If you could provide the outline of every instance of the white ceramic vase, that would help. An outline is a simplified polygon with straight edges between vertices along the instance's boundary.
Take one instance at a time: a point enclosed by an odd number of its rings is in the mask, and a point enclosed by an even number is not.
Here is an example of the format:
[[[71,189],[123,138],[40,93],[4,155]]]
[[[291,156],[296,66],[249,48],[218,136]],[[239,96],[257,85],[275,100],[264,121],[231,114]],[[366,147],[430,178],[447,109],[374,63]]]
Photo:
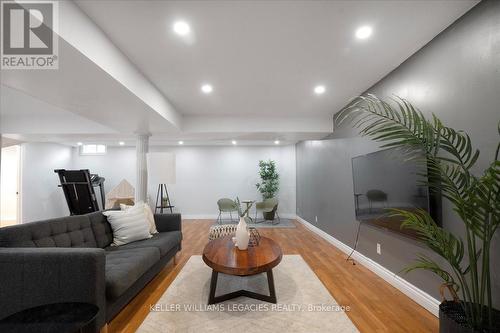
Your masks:
[[[248,248],[249,238],[249,233],[247,229],[247,224],[244,217],[240,217],[240,220],[237,226],[236,231],[236,246],[237,246],[239,250],[245,250]]]

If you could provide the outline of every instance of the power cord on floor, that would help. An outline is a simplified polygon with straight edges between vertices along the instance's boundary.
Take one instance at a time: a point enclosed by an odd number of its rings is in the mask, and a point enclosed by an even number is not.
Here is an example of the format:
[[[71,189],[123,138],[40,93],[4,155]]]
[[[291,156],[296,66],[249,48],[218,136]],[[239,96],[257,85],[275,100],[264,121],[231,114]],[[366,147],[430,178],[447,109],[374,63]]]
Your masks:
[[[356,265],[355,260],[351,258],[353,254],[356,250],[358,243],[359,236],[361,224],[361,221],[358,221],[358,225],[355,242],[354,246],[351,252],[346,259],[346,261],[352,261],[352,264],[355,265]]]

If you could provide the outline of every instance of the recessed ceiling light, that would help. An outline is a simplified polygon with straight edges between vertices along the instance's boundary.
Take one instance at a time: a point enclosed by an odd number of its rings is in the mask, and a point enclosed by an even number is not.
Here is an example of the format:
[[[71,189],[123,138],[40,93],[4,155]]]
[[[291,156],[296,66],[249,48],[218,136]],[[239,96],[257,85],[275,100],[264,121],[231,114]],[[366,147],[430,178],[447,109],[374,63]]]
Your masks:
[[[373,30],[372,27],[368,26],[361,26],[356,30],[355,34],[358,39],[365,39],[369,38],[372,34]]]
[[[120,141],[119,144],[121,146],[123,146],[125,143],[126,142]]]
[[[279,145],[280,143],[280,141],[279,140],[275,140],[274,143],[274,144]]]
[[[323,94],[326,90],[325,86],[321,85],[319,85],[314,88],[314,93],[318,95],[319,95]]]
[[[234,145],[238,144],[237,143],[237,141],[236,140],[232,140],[231,144],[232,143]]]
[[[82,146],[84,144],[81,142],[77,142],[78,147],[79,146]]]
[[[206,94],[210,94],[213,90],[213,89],[212,85],[208,84],[203,84],[201,88],[202,92]]]
[[[174,32],[181,36],[185,36],[189,34],[191,30],[190,26],[184,21],[176,21],[173,26],[173,28]]]
[[[183,145],[185,143],[182,141],[178,141],[179,146],[180,145]]]

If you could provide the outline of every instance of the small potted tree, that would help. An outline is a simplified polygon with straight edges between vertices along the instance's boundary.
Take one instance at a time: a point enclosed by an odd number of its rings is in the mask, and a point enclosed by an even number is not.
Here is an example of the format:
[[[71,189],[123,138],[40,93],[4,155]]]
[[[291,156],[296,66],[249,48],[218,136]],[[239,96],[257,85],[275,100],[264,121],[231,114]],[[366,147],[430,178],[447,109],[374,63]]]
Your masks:
[[[275,161],[271,160],[266,161],[260,160],[259,163],[259,174],[262,182],[256,184],[256,187],[261,194],[264,200],[274,198],[279,190],[279,174],[277,173]],[[275,215],[277,207],[277,204],[272,211],[263,213],[266,220],[274,220]]]
[[[447,288],[453,296],[453,301],[443,301],[440,306],[440,333],[471,333],[500,332],[500,311],[493,308],[490,266],[490,256],[492,239],[500,223],[500,141],[489,166],[478,176],[471,171],[479,156],[479,150],[473,148],[471,140],[467,134],[444,125],[434,114],[429,120],[407,100],[397,97],[388,102],[380,99],[373,95],[364,95],[356,98],[337,114],[335,118],[336,126],[347,120],[353,122],[361,134],[383,143],[382,147],[399,147],[407,159],[417,158],[415,152],[424,152],[425,183],[430,189],[439,193],[450,202],[459,219],[452,222],[463,223],[464,235],[457,235],[437,225],[426,211],[410,211],[391,209],[392,214],[399,216],[404,220],[403,226],[417,231],[425,245],[447,262],[445,266],[426,256],[420,254],[415,264],[405,269],[406,272],[417,269],[424,269],[435,273],[443,280],[442,291]],[[500,122],[497,129],[500,135]]]

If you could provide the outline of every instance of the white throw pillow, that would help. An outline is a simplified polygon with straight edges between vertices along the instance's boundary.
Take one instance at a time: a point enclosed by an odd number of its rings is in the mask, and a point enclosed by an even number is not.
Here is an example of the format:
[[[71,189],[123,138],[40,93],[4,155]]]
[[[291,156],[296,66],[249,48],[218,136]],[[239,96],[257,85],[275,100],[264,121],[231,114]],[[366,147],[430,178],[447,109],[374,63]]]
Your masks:
[[[123,211],[104,211],[103,213],[107,218],[113,231],[113,245],[118,246],[140,240],[147,239],[152,237],[149,231],[149,224],[146,218],[146,215],[142,206],[133,207]]]
[[[150,226],[150,234],[154,234],[158,233],[155,222],[154,217],[154,215],[149,205],[143,202],[144,201],[140,201],[134,206],[124,204],[120,204],[120,209],[122,210],[126,210],[131,208],[137,206],[143,205],[144,207],[145,214],[148,222]]]

